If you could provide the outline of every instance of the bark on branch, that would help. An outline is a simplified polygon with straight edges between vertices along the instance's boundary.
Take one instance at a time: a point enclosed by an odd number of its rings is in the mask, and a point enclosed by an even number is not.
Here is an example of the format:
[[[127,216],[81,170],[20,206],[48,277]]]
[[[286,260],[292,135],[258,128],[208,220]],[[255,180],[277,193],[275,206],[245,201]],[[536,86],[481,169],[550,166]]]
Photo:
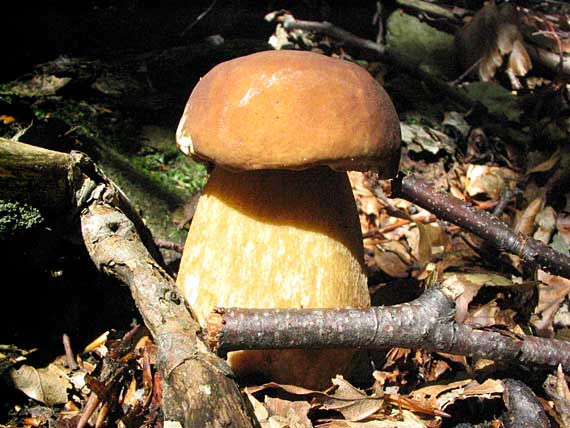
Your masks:
[[[178,292],[173,280],[150,253],[156,251],[150,239],[145,238],[149,233],[124,194],[83,154],[76,152],[69,154],[53,152],[21,143],[0,139],[0,198],[20,200],[31,204],[42,212],[53,210],[54,200],[58,205],[56,212],[76,213],[75,221],[80,221],[83,240],[91,258],[99,270],[118,279],[129,286],[136,304],[158,347],[157,366],[164,381],[163,408],[166,420],[176,421],[186,427],[219,427],[229,425],[246,428],[257,426],[249,405],[240,392],[225,361],[213,354],[197,336],[200,328]]]
[[[514,337],[495,332],[477,330],[454,321],[455,310],[454,299],[460,291],[457,285],[449,283],[441,287],[432,287],[413,302],[387,307],[374,307],[367,309],[279,309],[271,310],[261,309],[217,308],[208,321],[208,344],[220,354],[239,349],[338,348],[363,348],[376,349],[394,347],[421,349],[502,361],[516,361],[521,364],[555,367],[559,365],[570,371],[570,342],[528,336]]]

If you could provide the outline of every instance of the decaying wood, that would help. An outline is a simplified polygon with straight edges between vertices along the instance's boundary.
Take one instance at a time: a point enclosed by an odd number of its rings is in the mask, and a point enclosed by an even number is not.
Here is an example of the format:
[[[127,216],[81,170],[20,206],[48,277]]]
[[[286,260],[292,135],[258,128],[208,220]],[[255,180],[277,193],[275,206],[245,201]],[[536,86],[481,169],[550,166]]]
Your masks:
[[[42,213],[45,217],[52,218],[68,212],[74,197],[70,180],[70,172],[73,176],[71,158],[66,154],[0,139],[0,199],[9,199],[42,208]]]
[[[454,321],[455,310],[454,299],[461,291],[461,287],[451,280],[442,287],[432,287],[412,302],[386,307],[330,309],[272,309],[217,308],[208,320],[208,342],[213,349],[220,353],[241,349],[255,349],[326,348],[335,347],[379,349],[397,347],[428,350],[522,364],[555,367],[559,365],[570,371],[570,342],[529,336],[515,337],[495,332],[478,330]]]
[[[230,425],[236,427],[252,427],[257,425],[248,404],[233,379],[231,371],[225,362],[209,351],[197,336],[200,328],[178,292],[173,280],[151,254],[152,240],[140,238],[148,232],[123,193],[106,178],[85,155],[75,152],[70,154],[58,153],[0,138],[0,198],[23,199],[41,211],[53,209],[52,205],[57,202],[59,211],[73,212],[80,223],[84,243],[93,261],[99,270],[118,279],[129,286],[136,304],[157,345],[157,366],[164,380],[163,407],[166,420],[175,421],[186,427],[218,427]],[[30,191],[30,196],[18,191],[19,183]]]
[[[540,268],[552,274],[570,278],[570,257],[557,251],[542,242],[520,233],[516,232],[503,222],[488,212],[474,210],[458,199],[442,191],[435,189],[428,183],[420,179],[410,176],[401,175],[391,183],[391,196],[405,199],[418,205],[434,214],[442,220],[449,221],[474,234],[500,250],[506,251],[518,256],[536,268]]]

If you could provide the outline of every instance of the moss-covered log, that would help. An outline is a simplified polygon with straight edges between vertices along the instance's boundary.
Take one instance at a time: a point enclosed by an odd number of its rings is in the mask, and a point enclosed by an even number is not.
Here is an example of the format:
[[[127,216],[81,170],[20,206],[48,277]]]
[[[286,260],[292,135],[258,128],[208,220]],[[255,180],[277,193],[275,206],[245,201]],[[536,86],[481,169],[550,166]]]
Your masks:
[[[73,168],[71,158],[68,154],[57,152],[4,139],[0,139],[0,199],[15,201],[33,206],[38,209],[45,217],[54,217],[68,211],[74,201],[71,178]]]

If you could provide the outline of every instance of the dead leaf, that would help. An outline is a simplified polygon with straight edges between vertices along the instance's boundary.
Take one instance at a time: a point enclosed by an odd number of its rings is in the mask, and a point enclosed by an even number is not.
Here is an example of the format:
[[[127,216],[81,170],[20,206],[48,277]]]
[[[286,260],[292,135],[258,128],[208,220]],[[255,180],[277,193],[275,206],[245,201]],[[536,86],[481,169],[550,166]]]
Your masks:
[[[1,344],[0,347],[0,376],[3,376],[7,371],[11,369],[16,365],[26,360],[28,354],[35,352],[38,349],[27,350],[19,348],[14,345],[5,345]]]
[[[374,251],[374,260],[378,267],[387,274],[395,278],[405,278],[409,276],[409,271],[412,260],[407,247],[399,241],[391,240],[382,242],[375,246]]]
[[[539,299],[538,304],[531,319],[531,324],[535,328],[537,335],[547,337],[552,337],[554,333],[553,324],[554,317],[560,306],[570,292],[570,280],[562,277],[549,274],[539,269],[538,274],[538,279],[541,283],[538,288],[539,292]]]
[[[408,227],[403,228],[407,240],[412,250],[412,254],[419,268],[417,274],[419,275],[423,272],[427,265],[431,260],[434,254],[438,254],[442,252],[449,240],[448,236],[442,228],[437,224],[423,224],[420,222],[415,222]]]
[[[464,71],[475,67],[482,82],[490,81],[496,74],[498,69],[503,65],[505,56],[509,56],[507,70],[515,76],[525,76],[532,67],[532,63],[523,41],[523,36],[519,28],[519,17],[516,9],[510,3],[504,3],[498,6],[493,0],[485,4],[466,25],[457,32],[455,40],[457,54]]]
[[[254,413],[259,422],[263,424],[263,422],[268,420],[269,416],[269,412],[263,403],[254,397],[253,393],[248,389],[250,388],[245,388],[244,391],[246,396],[253,407]]]
[[[328,410],[334,410],[340,412],[347,421],[361,421],[369,417],[382,409],[384,402],[383,396],[369,396],[363,391],[355,387],[339,375],[331,381],[337,388],[334,392],[327,397],[318,397],[317,400],[322,404],[322,408]]]
[[[561,428],[570,428],[570,390],[561,366],[559,366],[555,375],[549,375],[544,384],[544,390],[554,403],[554,406],[560,418]]]
[[[442,124],[444,126],[448,126],[456,130],[463,138],[467,138],[471,129],[471,125],[465,120],[464,114],[454,111],[445,112]]]
[[[438,154],[441,150],[452,155],[455,151],[455,147],[451,139],[447,134],[432,128],[422,125],[401,123],[402,142],[405,143],[409,151],[419,153],[426,151],[434,155]]]
[[[494,200],[499,200],[503,193],[507,189],[513,189],[517,180],[517,174],[509,168],[481,165],[469,164],[467,168],[465,186],[466,193],[471,197],[484,196]]]
[[[318,391],[309,389],[295,385],[284,384],[280,384],[273,382],[269,382],[262,385],[257,386],[247,387],[246,390],[253,394],[263,391],[267,389],[277,389],[294,395],[305,396],[305,395],[310,396],[314,394],[324,394],[320,391]]]
[[[510,329],[518,329],[514,319],[516,312],[510,309],[502,309],[495,299],[489,302],[471,311],[465,319],[466,324],[477,326],[481,328],[483,327],[504,326]]]
[[[394,410],[390,416],[384,416],[382,420],[375,420],[360,422],[354,422],[342,420],[334,420],[318,425],[319,428],[428,428],[428,422],[425,422],[419,417],[410,411],[404,409],[402,410]]]
[[[533,166],[529,166],[524,175],[529,175],[535,173],[540,173],[547,172],[551,170],[557,165],[561,158],[561,152],[559,146],[556,151],[547,159],[539,162]],[[529,159],[532,159],[532,157],[529,153]],[[535,151],[531,153],[536,153]]]
[[[321,407],[326,410],[332,410],[340,412],[347,420],[358,421],[366,418],[380,410],[383,405],[383,398],[380,396],[371,396],[353,386],[341,376],[338,376],[332,380],[335,389],[331,392],[323,392],[311,390],[293,385],[282,385],[275,383],[268,383],[258,387],[249,387],[245,390],[251,394],[260,392],[265,389],[278,389],[296,396],[313,397],[313,404]]]
[[[498,380],[488,379],[482,384],[472,379],[466,379],[464,380],[452,382],[448,384],[434,385],[418,389],[413,394],[414,399],[422,399],[427,401],[431,400],[435,400],[438,408],[443,410],[447,407],[459,400],[474,397],[481,399],[491,399],[503,393],[504,389],[502,383]]]
[[[348,174],[352,189],[358,208],[362,233],[365,234],[380,226],[381,213],[384,209],[382,204],[372,191],[365,183],[365,178],[363,172],[351,171]]]
[[[570,215],[562,213],[557,216],[556,226],[558,233],[563,239],[566,244],[566,248],[570,246]]]
[[[70,380],[62,370],[53,363],[44,368],[37,369],[31,366],[24,365],[17,369],[12,369],[10,372],[11,379],[15,387],[31,398],[49,406],[66,403],[68,399],[67,389],[72,386]]]
[[[270,416],[269,419],[273,418],[276,422],[283,423],[283,427],[298,428],[312,428],[313,425],[308,417],[308,413],[311,407],[309,403],[305,401],[292,401],[281,399],[277,397],[273,397],[265,396],[265,404]]]
[[[509,286],[513,285],[512,281],[500,275],[488,272],[483,272],[479,273],[443,273],[443,279],[447,280],[453,278],[453,281],[460,285],[463,289],[462,293],[456,300],[456,316],[455,318],[457,322],[465,322],[468,315],[468,308],[470,303],[477,294],[480,288],[486,286]]]
[[[534,230],[535,220],[538,214],[542,209],[544,202],[544,197],[540,196],[533,200],[529,204],[522,213],[518,215],[514,227],[515,231],[522,233],[528,236],[532,235]]]
[[[557,214],[553,207],[548,206],[543,208],[541,212],[537,216],[535,220],[537,228],[533,236],[535,239],[547,244],[550,242],[553,233],[556,226],[556,220]]]

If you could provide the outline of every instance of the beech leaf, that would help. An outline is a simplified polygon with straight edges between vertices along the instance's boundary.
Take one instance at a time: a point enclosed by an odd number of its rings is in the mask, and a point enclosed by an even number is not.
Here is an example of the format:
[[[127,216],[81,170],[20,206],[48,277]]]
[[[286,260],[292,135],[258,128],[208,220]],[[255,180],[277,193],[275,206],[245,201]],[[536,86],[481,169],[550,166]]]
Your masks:
[[[494,200],[499,200],[506,188],[513,188],[516,181],[517,175],[511,170],[507,168],[483,165],[479,165],[469,164],[466,175],[465,189],[467,194],[472,197],[484,195]]]
[[[455,40],[456,48],[461,65],[466,70],[478,64],[477,70],[480,80],[484,82],[491,81],[504,62],[504,58],[508,56],[507,70],[515,76],[525,76],[532,67],[532,62],[523,42],[523,36],[520,30],[518,12],[511,4],[505,3],[498,6],[492,1],[486,3],[465,26],[457,32]]]
[[[559,276],[549,274],[539,269],[538,274],[538,278],[541,283],[539,286],[539,299],[537,307],[531,320],[531,324],[535,327],[538,335],[552,337],[553,333],[553,327],[552,323],[555,315],[559,308],[570,292],[570,280]]]
[[[552,400],[554,402],[554,406],[557,411],[562,423],[562,427],[566,428],[570,427],[570,389],[565,377],[564,373],[561,367],[559,366],[556,372],[556,374],[548,376],[544,384],[544,390]]]
[[[66,403],[68,399],[67,389],[72,386],[70,380],[62,370],[53,363],[44,368],[37,369],[31,366],[24,365],[17,369],[12,369],[10,372],[11,379],[15,387],[31,398],[49,406]]]
[[[382,409],[384,400],[382,396],[369,396],[363,391],[355,387],[338,375],[337,377],[332,380],[333,384],[337,386],[335,392],[327,397],[323,397],[319,398],[324,409],[329,410],[334,410],[340,412],[346,420],[353,421],[360,421],[369,417]]]

